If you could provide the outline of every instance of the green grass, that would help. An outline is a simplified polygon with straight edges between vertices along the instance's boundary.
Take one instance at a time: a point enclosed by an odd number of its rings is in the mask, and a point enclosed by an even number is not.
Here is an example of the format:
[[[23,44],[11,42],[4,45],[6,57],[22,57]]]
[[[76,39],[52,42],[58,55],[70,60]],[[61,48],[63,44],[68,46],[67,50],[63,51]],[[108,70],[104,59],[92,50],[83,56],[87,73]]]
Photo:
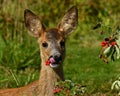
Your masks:
[[[118,5],[120,2],[119,0],[114,1],[110,0],[106,4],[106,0],[75,0],[77,1],[69,0],[62,1],[60,0],[53,0],[51,3],[51,0],[0,0],[0,6],[1,10],[0,11],[0,88],[15,87],[23,86],[33,81],[38,79],[40,66],[40,62],[41,62],[39,54],[39,48],[37,44],[37,39],[33,38],[29,36],[24,25],[24,18],[23,14],[25,8],[31,9],[35,13],[41,17],[46,26],[51,27],[55,27],[59,22],[65,11],[69,9],[73,5],[77,5],[79,12],[79,16],[78,18],[79,22],[78,27],[72,35],[68,39],[66,49],[67,47],[66,58],[64,63],[65,77],[66,79],[70,79],[74,82],[87,86],[88,93],[96,93],[100,92],[105,93],[112,93],[110,88],[112,83],[120,76],[120,72],[119,67],[120,69],[119,59],[114,62],[110,61],[109,64],[106,64],[98,57],[100,49],[100,43],[106,36],[110,36],[115,30],[119,25],[120,19],[119,9],[120,9]],[[101,27],[95,30],[91,29],[99,22],[103,23]],[[99,35],[102,30],[104,33],[103,35]]]
[[[111,86],[112,84],[119,76],[120,69],[119,71],[120,64],[119,66],[119,60],[114,61],[116,62],[111,62],[110,60],[109,64],[104,63],[98,56],[100,50],[100,46],[93,47],[85,47],[80,44],[80,42],[72,42],[68,41],[67,43],[67,47],[66,58],[64,64],[65,78],[68,79],[72,80],[72,81],[80,84],[87,87],[87,91],[92,94],[93,93],[100,92],[104,93],[109,92],[111,92]],[[37,66],[32,68],[28,65],[28,67],[23,70],[22,69],[16,70],[11,69],[12,67],[8,69],[8,67],[6,68],[3,64],[0,68],[0,86],[1,88],[10,87],[16,87],[25,85],[33,81],[38,79],[39,73],[39,69],[38,64]],[[36,71],[35,68],[37,67],[38,67]],[[40,57],[39,55],[38,53],[38,57]],[[40,63],[39,60],[38,62]],[[14,79],[16,78],[17,80]],[[3,74],[4,72],[4,76]],[[13,76],[12,74],[13,72]],[[19,72],[16,72],[17,71]]]
[[[67,48],[67,57],[64,63],[65,63],[65,75],[67,79],[71,79],[73,81],[79,82],[80,84],[85,85],[87,86],[89,91],[92,92],[107,92],[111,91],[111,84],[112,84],[114,80],[116,80],[119,75],[120,70],[119,69],[120,65],[119,64],[119,60],[114,61],[116,62],[111,62],[110,60],[109,64],[104,63],[101,59],[99,59],[98,55],[100,50],[100,46],[97,46],[89,48],[82,47],[82,45],[78,44],[74,44],[70,43]]]

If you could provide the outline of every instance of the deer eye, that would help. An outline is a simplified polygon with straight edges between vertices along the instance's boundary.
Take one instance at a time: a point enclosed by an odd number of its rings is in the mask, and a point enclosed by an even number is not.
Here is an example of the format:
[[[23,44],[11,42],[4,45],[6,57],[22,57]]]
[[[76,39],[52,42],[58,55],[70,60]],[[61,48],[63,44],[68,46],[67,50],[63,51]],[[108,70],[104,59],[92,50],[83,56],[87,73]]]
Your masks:
[[[48,44],[49,43],[46,42],[42,43],[42,46],[46,48],[47,46],[48,48]]]
[[[65,46],[65,42],[63,41],[61,41],[60,44],[61,47],[64,47]]]

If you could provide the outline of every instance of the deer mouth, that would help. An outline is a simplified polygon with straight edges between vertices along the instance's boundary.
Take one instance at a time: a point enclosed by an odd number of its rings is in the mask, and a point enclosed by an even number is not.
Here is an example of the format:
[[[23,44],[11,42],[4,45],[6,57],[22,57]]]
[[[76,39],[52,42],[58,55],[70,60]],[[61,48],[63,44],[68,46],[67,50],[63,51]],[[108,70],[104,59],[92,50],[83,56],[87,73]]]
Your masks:
[[[49,59],[50,63],[50,67],[55,68],[59,67],[60,64],[58,63],[61,61],[54,59],[56,58],[52,57],[50,58]]]
[[[61,60],[62,59],[57,59],[53,57],[51,57],[47,60],[46,65],[48,65],[52,68],[56,68],[60,66]]]
[[[55,68],[59,67],[60,64],[54,63],[55,64],[51,63],[50,62],[50,67]]]

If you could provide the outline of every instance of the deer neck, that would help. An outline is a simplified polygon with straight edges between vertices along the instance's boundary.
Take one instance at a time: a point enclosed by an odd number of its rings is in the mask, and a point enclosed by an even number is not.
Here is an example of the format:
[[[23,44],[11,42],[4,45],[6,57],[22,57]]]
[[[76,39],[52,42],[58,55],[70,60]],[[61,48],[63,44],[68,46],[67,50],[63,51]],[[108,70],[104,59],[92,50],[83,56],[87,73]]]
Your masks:
[[[53,89],[54,91],[55,84],[57,81],[64,80],[64,77],[62,63],[60,67],[56,69],[52,69],[50,66],[46,66],[46,62],[45,58],[42,58],[41,68],[39,82],[40,88],[40,92],[41,96],[45,96],[46,93],[47,95],[48,96],[49,93],[49,96],[54,96],[53,93]]]
[[[53,69],[49,66],[46,65],[45,62],[42,62],[42,64],[40,74],[40,81],[43,79],[47,80],[48,82],[52,81],[57,82],[55,81],[64,80],[63,68],[61,65],[59,68]],[[49,80],[50,80],[51,81],[49,81]]]

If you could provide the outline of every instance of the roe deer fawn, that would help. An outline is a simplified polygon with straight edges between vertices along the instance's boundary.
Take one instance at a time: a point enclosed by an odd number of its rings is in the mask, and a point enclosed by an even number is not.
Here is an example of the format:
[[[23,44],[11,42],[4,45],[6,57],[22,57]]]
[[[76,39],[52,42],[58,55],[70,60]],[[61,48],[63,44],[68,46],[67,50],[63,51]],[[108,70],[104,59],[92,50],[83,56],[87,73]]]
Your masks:
[[[23,87],[17,88],[8,89],[0,90],[0,96],[54,96],[54,92],[53,92],[55,85],[56,82],[60,80],[64,80],[64,76],[63,67],[62,63],[65,57],[65,40],[67,35],[73,31],[76,27],[78,23],[78,11],[76,6],[73,6],[73,7],[69,9],[62,19],[57,28],[53,28],[47,29],[45,27],[42,23],[39,17],[34,14],[34,13],[27,9],[24,12],[25,25],[30,35],[34,36],[34,37],[38,38],[38,42],[40,47],[41,55],[41,68],[39,80],[32,83],[28,85]]]

